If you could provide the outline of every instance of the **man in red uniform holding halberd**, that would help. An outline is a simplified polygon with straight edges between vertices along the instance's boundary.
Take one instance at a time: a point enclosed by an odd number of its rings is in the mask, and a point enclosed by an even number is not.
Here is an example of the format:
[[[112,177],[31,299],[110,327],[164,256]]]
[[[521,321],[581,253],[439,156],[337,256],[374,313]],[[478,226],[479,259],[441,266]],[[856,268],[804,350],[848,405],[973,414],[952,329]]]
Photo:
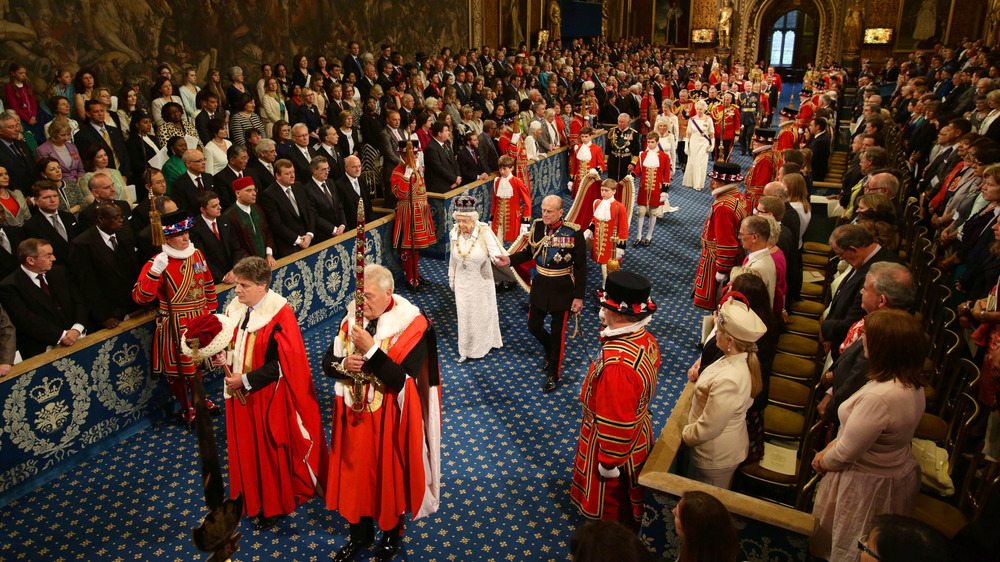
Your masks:
[[[323,493],[323,479],[326,475],[328,454],[317,398],[303,340],[295,314],[285,298],[269,288],[272,271],[266,259],[254,256],[242,259],[233,268],[236,297],[225,310],[227,318],[238,327],[233,335],[231,353],[223,352],[212,358],[215,365],[231,364],[232,368],[225,380],[226,415],[231,498],[243,493],[245,514],[259,516],[254,524],[258,530],[268,529],[294,510],[298,504]],[[246,404],[233,399],[235,391],[244,392]]]
[[[743,179],[740,166],[736,163],[724,162],[716,162],[710,175],[712,193],[715,198],[703,229],[701,254],[694,287],[694,303],[697,307],[715,311],[718,302],[719,290],[725,283],[731,269],[737,265],[740,249],[737,233],[741,221],[749,215],[746,200],[739,191],[739,184]]]
[[[407,288],[415,292],[419,290],[420,284],[427,282],[418,273],[419,250],[434,244],[436,240],[433,222],[427,200],[426,188],[422,174],[417,168],[414,148],[410,141],[401,141],[399,144],[403,157],[393,171],[391,179],[391,187],[397,201],[396,208],[397,213],[394,234],[394,245],[400,253],[406,278]]]
[[[330,464],[326,490],[327,506],[339,512],[350,524],[350,540],[334,556],[334,562],[349,562],[374,543],[374,523],[384,532],[375,554],[378,561],[391,559],[398,549],[406,511],[416,519],[436,512],[439,506],[441,417],[439,376],[433,327],[419,309],[401,296],[393,294],[392,272],[382,266],[369,265],[364,268],[363,325],[355,322],[355,305],[351,303],[344,320],[322,363],[325,373],[336,379],[333,412]],[[356,382],[351,373],[363,373],[365,382]]]
[[[749,209],[756,209],[757,202],[763,195],[764,186],[776,179],[778,170],[783,160],[781,154],[772,149],[775,141],[776,130],[768,128],[762,128],[755,131],[752,141],[754,161],[745,179],[746,195]]]
[[[639,474],[654,442],[648,406],[655,394],[660,358],[657,341],[645,328],[657,306],[649,297],[651,286],[648,280],[635,273],[620,270],[608,274],[604,290],[598,292],[601,322],[606,326],[600,333],[601,348],[599,358],[592,363],[582,386],[583,417],[574,465],[571,500],[587,518],[615,520],[638,533],[642,521],[644,489],[638,484]]]

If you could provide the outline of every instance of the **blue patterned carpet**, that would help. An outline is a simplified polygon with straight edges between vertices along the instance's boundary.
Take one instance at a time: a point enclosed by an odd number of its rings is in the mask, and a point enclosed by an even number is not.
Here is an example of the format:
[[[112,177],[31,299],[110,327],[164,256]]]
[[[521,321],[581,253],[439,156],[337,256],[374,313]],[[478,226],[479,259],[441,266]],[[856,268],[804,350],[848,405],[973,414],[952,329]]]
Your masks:
[[[541,393],[540,349],[526,329],[526,314],[520,310],[526,294],[512,291],[498,295],[504,346],[478,361],[457,364],[453,295],[447,287],[447,263],[425,259],[420,267],[433,286],[412,299],[430,315],[438,330],[443,385],[442,506],[437,515],[409,524],[398,560],[430,561],[461,560],[567,560],[569,538],[584,520],[568,500],[572,462],[580,422],[579,389],[597,344],[598,320],[591,305],[581,314],[580,335],[568,339],[562,384],[552,395]],[[180,427],[162,420],[0,510],[0,560],[189,560],[206,558],[192,546],[191,530],[205,513],[195,437]],[[685,372],[694,359],[702,312],[691,305],[690,294],[697,265],[701,229],[712,195],[680,187],[680,172],[674,178],[670,201],[682,209],[658,221],[652,247],[628,249],[623,266],[652,279],[654,300],[660,305],[650,328],[660,343],[662,363],[656,396],[650,407],[658,435],[686,379]],[[242,524],[243,539],[234,560],[325,560],[347,540],[347,522],[314,498],[269,532],[257,533],[247,517]],[[326,325],[305,334],[324,417],[328,425],[332,388],[318,365],[330,341],[332,326]],[[587,282],[588,295],[600,286],[600,270],[592,264]],[[215,418],[220,453],[225,456],[224,418]],[[659,519],[670,512],[647,506],[647,516]],[[673,537],[671,530],[664,538],[658,525],[652,545]],[[218,381],[207,389],[215,397],[222,393]],[[734,154],[734,160],[746,167],[751,160]]]

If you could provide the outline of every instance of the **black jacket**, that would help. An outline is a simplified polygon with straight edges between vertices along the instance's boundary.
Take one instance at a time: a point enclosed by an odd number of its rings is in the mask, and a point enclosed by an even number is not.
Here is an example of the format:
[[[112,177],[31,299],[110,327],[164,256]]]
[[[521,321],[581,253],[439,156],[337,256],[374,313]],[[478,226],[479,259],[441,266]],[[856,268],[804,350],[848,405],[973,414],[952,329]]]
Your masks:
[[[355,191],[346,175],[333,183],[344,210],[346,228],[349,230],[357,228],[357,208],[359,200],[363,200],[363,204],[366,223],[373,221],[375,217],[369,195],[360,183],[361,191],[360,197]]]
[[[459,175],[458,165],[455,160],[437,140],[430,140],[424,152],[425,181],[428,192],[444,193],[450,190]]]
[[[128,149],[124,136],[119,129],[109,126],[105,126],[114,151],[119,161],[117,167],[112,154],[108,154],[109,162],[108,167],[117,168],[122,175],[126,177],[129,183],[137,181],[133,176]],[[102,135],[87,121],[80,124],[80,129],[74,138],[74,142],[82,155],[87,147],[95,143],[100,143],[107,147]]]
[[[215,284],[221,283],[225,276],[239,260],[247,255],[240,246],[237,235],[225,214],[216,219],[216,228],[219,232],[219,239],[214,233],[200,214],[193,218],[194,226],[190,233],[190,238],[195,247],[200,250],[205,257]]]
[[[282,258],[302,249],[294,244],[297,238],[311,232],[317,234],[316,214],[302,185],[298,183],[292,184],[292,192],[295,198],[298,209],[298,214],[281,186],[275,182],[269,186],[260,194],[258,200],[263,209],[275,242],[274,253],[276,258]]]
[[[69,269],[82,295],[86,295],[87,305],[90,315],[89,330],[101,329],[101,323],[110,318],[123,319],[126,314],[140,308],[132,299],[131,294],[140,270],[135,248],[136,242],[130,229],[124,228],[115,235],[118,242],[118,248],[115,252],[105,242],[96,225],[86,229],[70,243],[69,256]]]
[[[201,192],[195,183],[191,178],[189,173],[186,172],[175,180],[171,193],[171,197],[180,209],[187,211],[190,215],[194,215],[200,212],[200,208],[198,202],[198,198]],[[206,172],[200,175],[204,189],[204,191],[214,191],[214,186],[213,177]]]
[[[48,346],[57,346],[63,332],[70,329],[74,324],[87,325],[88,311],[78,294],[75,284],[70,281],[67,269],[55,264],[45,277],[50,293],[46,295],[20,267],[0,282],[0,302],[9,315],[17,331],[17,345],[23,360],[43,353]]]
[[[67,232],[68,240],[64,240],[58,233],[48,218],[40,212],[36,212],[22,227],[23,238],[41,238],[46,240],[53,246],[53,252],[57,262],[68,263],[69,251],[69,244],[80,232],[76,217],[66,211],[58,211],[61,221]]]

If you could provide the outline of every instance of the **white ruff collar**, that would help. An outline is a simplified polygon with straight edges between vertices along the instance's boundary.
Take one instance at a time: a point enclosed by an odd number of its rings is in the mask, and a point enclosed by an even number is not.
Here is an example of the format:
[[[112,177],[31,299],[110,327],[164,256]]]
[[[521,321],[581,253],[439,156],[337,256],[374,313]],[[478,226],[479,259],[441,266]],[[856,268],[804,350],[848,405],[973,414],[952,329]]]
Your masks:
[[[727,184],[713,190],[712,191],[713,196],[717,197],[731,190],[738,190],[738,183],[733,183]]]
[[[650,315],[633,324],[613,329],[609,327],[604,328],[600,333],[600,338],[607,338],[634,333],[645,327],[652,320],[652,313]]]
[[[657,169],[659,166],[659,156],[657,151],[651,150],[647,151],[642,163],[643,167],[650,169]]]
[[[189,243],[188,247],[184,250],[178,250],[165,243],[161,247],[162,251],[168,255],[168,257],[175,259],[184,260],[192,256],[196,250],[196,249],[193,243]]]
[[[286,299],[274,291],[269,289],[261,303],[252,311],[249,321],[247,325],[246,332],[253,333],[266,326],[283,307],[287,303]],[[241,323],[246,314],[247,306],[235,299],[227,306],[226,313],[227,316]]]
[[[591,143],[586,143],[588,144],[580,145],[576,154],[577,160],[581,161],[588,162],[592,159],[592,153],[590,149]]]
[[[505,199],[513,197],[513,189],[510,182],[512,175],[505,177],[499,177],[497,181],[497,189],[496,193],[498,198]]]
[[[614,199],[613,197],[609,199],[601,199],[595,209],[593,215],[596,220],[603,222],[611,221],[611,206]]]

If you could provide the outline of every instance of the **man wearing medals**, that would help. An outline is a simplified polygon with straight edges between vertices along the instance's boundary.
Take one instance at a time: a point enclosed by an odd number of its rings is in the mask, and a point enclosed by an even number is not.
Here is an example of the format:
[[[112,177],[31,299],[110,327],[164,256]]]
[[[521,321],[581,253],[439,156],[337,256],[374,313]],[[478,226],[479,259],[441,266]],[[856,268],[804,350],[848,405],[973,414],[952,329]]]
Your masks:
[[[669,199],[666,191],[669,187],[671,164],[668,156],[659,146],[659,134],[654,131],[646,135],[647,147],[639,156],[640,168],[637,187],[638,226],[634,246],[647,246],[651,244],[651,237],[657,218],[662,216],[665,208],[669,213],[678,208],[669,206]],[[644,219],[649,216],[649,229],[644,239],[642,235]]]
[[[757,129],[753,138],[753,149],[754,161],[745,179],[746,196],[749,209],[755,209],[759,198],[763,196],[764,187],[769,183],[775,180],[783,159],[780,154],[772,149],[776,131],[772,129]]]
[[[757,124],[758,116],[760,109],[760,101],[758,93],[753,92],[754,85],[751,82],[747,81],[742,83],[744,91],[739,94],[737,100],[740,110],[740,118],[741,126],[740,143],[744,155],[749,154],[750,150],[750,142]]]
[[[258,530],[270,529],[282,518],[293,511],[297,504],[323,493],[327,469],[328,452],[317,399],[305,347],[295,314],[285,298],[269,288],[272,271],[266,259],[255,256],[242,259],[233,268],[236,297],[226,309],[226,317],[235,329],[230,355],[224,350],[212,359],[215,366],[232,365],[225,379],[226,415],[230,478],[230,494],[233,499],[243,493],[245,513],[251,516],[259,514],[256,524]],[[237,390],[245,394],[245,405],[232,399]]]
[[[631,173],[637,162],[637,158],[640,151],[640,145],[639,134],[629,127],[629,114],[620,112],[617,119],[617,127],[613,129],[607,134],[608,162],[608,177],[619,183],[626,175]]]
[[[398,549],[406,512],[415,520],[435,512],[439,507],[441,414],[439,373],[433,327],[425,315],[405,298],[394,294],[393,274],[383,266],[368,265],[364,267],[363,303],[349,303],[347,314],[322,363],[325,374],[336,379],[328,478],[326,482],[327,507],[338,511],[350,524],[350,539],[333,557],[334,562],[349,562],[374,543],[375,523],[384,533],[375,553],[378,561],[390,560]],[[363,306],[363,323],[355,322],[355,306]]]
[[[789,106],[785,106],[781,111],[779,115],[779,129],[774,149],[780,153],[788,149],[794,149],[798,148],[799,138],[799,133],[795,121],[798,115],[798,110]]]
[[[732,105],[733,97],[730,92],[724,92],[722,99],[722,103],[711,108],[711,116],[715,124],[715,136],[717,140],[715,160],[728,161],[735,142],[736,135],[740,128],[740,117],[736,106]]]
[[[609,179],[602,182],[600,189],[601,199],[594,202],[592,220],[584,234],[585,239],[592,239],[592,259],[601,266],[602,279],[607,277],[610,263],[613,271],[623,258],[627,242],[629,225],[627,212],[624,204],[614,198],[619,185],[613,180]]]
[[[506,155],[499,158],[498,162],[499,172],[498,177],[494,180],[493,193],[491,228],[498,238],[508,243],[513,242],[522,231],[526,232],[530,223],[531,211],[531,201],[530,194],[524,182],[513,175],[514,159]]]
[[[528,330],[541,344],[544,354],[542,368],[546,373],[546,381],[543,386],[543,392],[551,392],[557,388],[560,374],[566,323],[570,312],[577,313],[582,309],[587,270],[585,238],[577,225],[561,221],[564,209],[562,198],[556,195],[549,195],[542,200],[542,219],[534,221],[528,234],[526,246],[510,255],[497,258],[495,264],[502,267],[533,261],[536,269],[536,274],[532,281],[529,302]],[[551,333],[544,329],[545,316],[552,315]]]
[[[604,289],[598,293],[601,322],[606,326],[600,333],[601,348],[582,385],[580,399],[583,405],[583,417],[575,458],[570,499],[587,518],[617,521],[638,534],[642,519],[644,490],[638,483],[638,477],[655,441],[648,406],[655,394],[660,355],[656,339],[645,329],[657,305],[649,298],[651,286],[648,280],[634,273],[619,270],[608,274]]]
[[[715,198],[709,215],[706,219],[703,231],[701,255],[694,288],[694,305],[708,310],[715,310],[719,296],[719,288],[724,285],[731,269],[737,265],[740,247],[737,235],[740,223],[749,214],[745,199],[740,194],[739,183],[743,178],[739,164],[717,161],[710,174],[712,194]]]
[[[427,283],[418,273],[419,249],[425,248],[435,243],[436,238],[427,198],[426,189],[422,175],[416,167],[416,160],[412,141],[400,141],[399,146],[405,156],[395,168],[392,175],[391,187],[397,201],[394,237],[394,245],[400,252],[408,289],[417,292],[421,283]]]
[[[179,401],[184,421],[190,423],[195,415],[190,389],[190,377],[200,376],[191,359],[180,352],[179,341],[189,319],[215,311],[217,304],[215,288],[205,256],[191,244],[188,231],[194,227],[193,219],[184,210],[176,210],[161,216],[162,230],[165,240],[161,252],[143,266],[132,293],[133,300],[140,305],[158,303],[152,353],[152,375],[166,377],[169,387]],[[218,407],[208,400],[208,408],[215,414],[219,413]]]

